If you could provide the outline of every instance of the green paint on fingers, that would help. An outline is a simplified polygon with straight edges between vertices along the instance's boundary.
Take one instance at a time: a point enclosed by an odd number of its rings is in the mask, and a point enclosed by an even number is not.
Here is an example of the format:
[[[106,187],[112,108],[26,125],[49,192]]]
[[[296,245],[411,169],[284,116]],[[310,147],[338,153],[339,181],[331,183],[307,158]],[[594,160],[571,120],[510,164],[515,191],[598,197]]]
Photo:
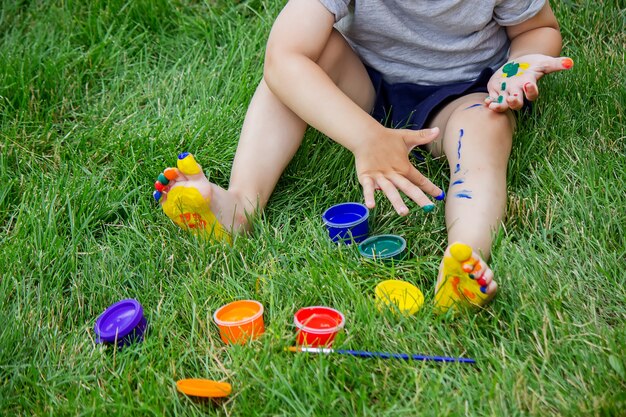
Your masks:
[[[506,83],[504,82],[502,82],[501,86],[501,90],[504,91],[506,90]]]

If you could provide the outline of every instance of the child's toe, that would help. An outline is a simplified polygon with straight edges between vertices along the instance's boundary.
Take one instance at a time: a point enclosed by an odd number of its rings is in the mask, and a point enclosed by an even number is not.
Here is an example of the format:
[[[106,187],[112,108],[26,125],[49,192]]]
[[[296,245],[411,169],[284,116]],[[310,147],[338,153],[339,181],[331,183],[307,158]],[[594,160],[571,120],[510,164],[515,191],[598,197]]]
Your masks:
[[[155,191],[153,193],[153,197],[157,203],[163,204],[166,200],[168,191],[174,186],[176,182],[185,179],[184,175],[176,168],[166,168],[163,172],[158,175],[157,179],[154,184]]]
[[[486,268],[481,275],[476,278],[476,282],[481,286],[485,286],[490,284],[493,280],[493,273],[491,269],[487,268]]]
[[[484,286],[481,286],[481,292],[489,296],[494,296],[497,291],[498,286],[496,281],[492,280],[490,283]],[[488,298],[491,299],[491,297]]]
[[[175,180],[180,176],[182,176],[182,173],[176,168],[171,168],[171,167],[164,170],[163,175],[166,179],[170,181]]]

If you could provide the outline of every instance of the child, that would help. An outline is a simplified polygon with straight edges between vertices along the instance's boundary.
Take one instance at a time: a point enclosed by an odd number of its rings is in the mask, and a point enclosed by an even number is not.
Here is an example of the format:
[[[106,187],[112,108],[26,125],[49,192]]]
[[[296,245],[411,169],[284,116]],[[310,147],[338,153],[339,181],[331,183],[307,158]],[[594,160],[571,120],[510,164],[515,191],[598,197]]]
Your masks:
[[[277,18],[270,33],[265,58],[264,75],[252,99],[242,128],[228,191],[208,181],[191,155],[179,155],[179,169],[170,168],[158,177],[156,197],[166,214],[183,228],[199,228],[217,238],[230,239],[230,235],[248,229],[248,215],[265,206],[279,178],[300,145],[307,125],[314,127],[354,153],[357,174],[367,207],[375,207],[375,190],[381,190],[401,217],[409,213],[401,192],[427,212],[435,208],[430,197],[441,201],[446,194],[418,171],[409,161],[409,150],[424,145],[434,156],[445,155],[450,168],[450,183],[445,208],[448,244],[437,279],[436,304],[442,312],[455,305],[482,306],[492,299],[498,287],[486,262],[490,256],[492,237],[504,215],[506,202],[506,170],[516,121],[511,113],[538,96],[537,80],[545,74],[572,67],[572,59],[560,57],[561,38],[557,22],[547,0],[494,0],[477,2],[464,0],[417,1],[347,0],[290,0]],[[403,122],[410,129],[391,129],[378,122],[386,117],[393,126]]]

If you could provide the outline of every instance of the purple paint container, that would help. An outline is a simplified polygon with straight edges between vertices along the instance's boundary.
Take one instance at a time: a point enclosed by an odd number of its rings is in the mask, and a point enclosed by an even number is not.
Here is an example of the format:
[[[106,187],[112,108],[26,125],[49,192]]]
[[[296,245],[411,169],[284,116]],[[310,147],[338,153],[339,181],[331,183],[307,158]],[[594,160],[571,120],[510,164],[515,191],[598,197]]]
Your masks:
[[[142,341],[145,330],[148,325],[143,313],[143,308],[137,300],[131,299],[124,299],[108,307],[97,319],[94,328],[97,337],[96,343],[117,343],[118,347],[122,347],[135,341]]]

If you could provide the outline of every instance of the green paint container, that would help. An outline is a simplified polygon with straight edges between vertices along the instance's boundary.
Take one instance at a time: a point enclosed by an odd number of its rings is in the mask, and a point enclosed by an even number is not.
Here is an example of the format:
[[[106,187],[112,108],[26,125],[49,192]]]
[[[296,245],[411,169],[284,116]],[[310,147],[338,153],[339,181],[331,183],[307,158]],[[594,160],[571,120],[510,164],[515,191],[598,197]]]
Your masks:
[[[359,244],[358,249],[361,255],[366,258],[374,260],[400,260],[404,258],[406,253],[406,240],[400,236],[391,234],[386,235],[378,235],[372,236]]]

